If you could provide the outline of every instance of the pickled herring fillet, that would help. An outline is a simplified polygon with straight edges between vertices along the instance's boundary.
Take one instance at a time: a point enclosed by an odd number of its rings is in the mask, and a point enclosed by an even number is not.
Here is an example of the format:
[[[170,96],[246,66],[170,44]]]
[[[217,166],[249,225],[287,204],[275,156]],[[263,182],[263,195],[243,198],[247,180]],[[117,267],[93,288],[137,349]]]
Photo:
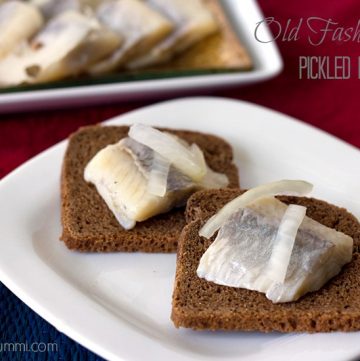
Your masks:
[[[129,68],[135,69],[157,64],[163,63],[171,59],[175,55],[187,49],[192,45],[218,30],[218,25],[209,9],[204,4],[202,0],[193,0],[189,1],[179,0],[146,0],[147,3],[169,18],[175,25],[175,29],[167,38],[145,55],[137,58],[128,64]]]
[[[254,290],[264,293],[273,303],[295,301],[305,294],[319,289],[330,279],[339,273],[343,265],[351,261],[353,244],[352,238],[340,232],[324,226],[308,217],[305,217],[298,231],[291,255],[284,282],[274,281],[268,271],[268,266],[275,243],[276,235],[282,218],[287,208],[285,204],[274,198],[263,198],[234,213],[220,229],[215,240],[201,258],[197,272],[198,276],[212,282],[223,285]]]
[[[184,176],[173,167],[170,167],[166,194],[162,197],[152,194],[148,190],[148,181],[153,163],[154,153],[151,149],[129,138],[125,138],[118,143],[108,146],[97,153],[94,158],[90,161],[85,169],[84,176],[85,180],[94,184],[102,197],[121,225],[126,229],[130,229],[134,227],[136,222],[143,221],[157,214],[166,212],[174,207],[182,205],[190,195],[197,187],[188,177]]]
[[[66,11],[72,10],[84,13],[89,14],[93,13],[96,8],[103,0],[60,0],[62,1],[56,0],[31,0],[30,3],[38,7],[44,16],[47,20],[52,18]]]
[[[145,3],[139,0],[117,0],[105,2],[97,10],[97,15],[100,21],[107,27],[124,37],[124,43],[109,57],[91,68],[89,73],[96,74],[100,74],[114,70],[122,66],[135,57],[144,55],[152,48],[167,36],[173,29],[172,23],[159,13],[153,10]]]
[[[159,155],[150,148],[130,138],[124,138],[120,142],[106,147],[98,152],[90,161],[84,170],[84,179],[88,182],[93,183],[104,200],[120,224],[126,229],[134,228],[136,222],[140,222],[158,214],[167,212],[173,208],[184,205],[191,194],[197,190],[205,188],[207,184],[198,183],[182,173],[171,164],[165,171],[167,174],[165,195],[154,194],[153,189],[159,190],[157,185],[151,184],[157,179],[153,177],[153,170],[159,171]],[[210,181],[212,187],[219,188],[224,185],[216,172],[209,170],[209,179],[215,174],[214,180]],[[160,183],[161,190],[163,181],[161,174],[158,179]]]
[[[106,56],[119,46],[121,40],[118,35],[102,27],[97,20],[73,11],[68,11],[56,17],[48,23],[44,29],[33,39],[29,46],[25,47],[17,54],[5,58],[0,64],[0,84],[7,85],[16,85],[22,83],[39,83],[61,79],[71,75],[76,75],[82,73],[87,67]]]
[[[36,7],[21,1],[9,1],[4,3],[0,3],[0,60],[13,51],[23,42],[31,38],[43,25],[43,17]]]

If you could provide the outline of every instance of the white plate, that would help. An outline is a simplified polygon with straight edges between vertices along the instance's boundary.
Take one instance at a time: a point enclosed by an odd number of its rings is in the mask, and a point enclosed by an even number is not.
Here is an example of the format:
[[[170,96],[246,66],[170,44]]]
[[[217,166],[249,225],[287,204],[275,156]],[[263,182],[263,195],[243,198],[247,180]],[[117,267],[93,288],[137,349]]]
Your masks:
[[[359,333],[307,334],[280,334],[200,332],[175,328],[170,320],[171,298],[175,266],[175,255],[147,254],[81,254],[69,251],[58,239],[61,231],[59,184],[61,164],[67,142],[62,142],[30,161],[0,182],[0,229],[1,235],[0,280],[28,305],[62,332],[107,359],[132,361],[137,360],[265,360],[348,360],[360,355]],[[356,215],[360,216],[360,199],[352,195],[359,193],[360,151],[322,132],[276,112],[248,103],[218,98],[204,97],[171,101],[148,107],[113,119],[108,124],[128,124],[140,122],[169,127],[206,131],[224,137],[234,146],[237,164],[240,168],[242,185],[246,187],[281,178],[303,178],[316,184],[314,195],[346,207]]]
[[[64,106],[75,106],[85,104],[93,104],[134,99],[141,99],[157,97],[169,97],[176,94],[194,93],[195,91],[249,84],[265,80],[277,75],[283,69],[283,64],[277,48],[274,42],[262,43],[255,40],[254,33],[256,23],[264,18],[255,0],[243,0],[239,1],[229,0],[221,0],[240,38],[252,56],[254,63],[254,71],[207,75],[187,76],[174,78],[134,81],[119,83],[80,86],[54,89],[26,91],[0,94],[0,112],[24,111],[31,109],[40,109]],[[261,39],[271,39],[272,35],[267,28],[262,27]]]

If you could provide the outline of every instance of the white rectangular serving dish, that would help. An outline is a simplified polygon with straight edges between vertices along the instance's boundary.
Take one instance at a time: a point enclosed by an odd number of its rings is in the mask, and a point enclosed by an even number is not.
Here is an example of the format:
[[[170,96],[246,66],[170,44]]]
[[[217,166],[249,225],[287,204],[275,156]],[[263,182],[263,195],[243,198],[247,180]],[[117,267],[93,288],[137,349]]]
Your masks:
[[[242,41],[252,56],[254,63],[254,69],[250,71],[173,77],[159,79],[130,81],[114,83],[51,88],[49,89],[8,92],[0,93],[0,113],[15,112],[38,109],[106,103],[117,101],[125,101],[152,98],[169,97],[181,94],[205,91],[237,85],[245,85],[266,80],[278,74],[283,69],[283,63],[275,42],[261,43],[254,38],[255,24],[264,18],[255,0],[221,0],[226,11]],[[271,38],[271,32],[266,28],[262,26],[263,35],[267,38]]]

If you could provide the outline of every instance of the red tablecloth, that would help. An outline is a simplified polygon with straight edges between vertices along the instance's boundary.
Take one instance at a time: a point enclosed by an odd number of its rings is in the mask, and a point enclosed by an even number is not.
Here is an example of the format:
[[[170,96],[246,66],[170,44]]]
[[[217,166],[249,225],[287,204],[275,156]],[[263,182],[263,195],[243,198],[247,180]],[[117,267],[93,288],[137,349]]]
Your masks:
[[[351,56],[354,61],[360,54],[360,42],[352,41],[347,42],[333,41],[328,36],[323,44],[316,47],[309,44],[307,37],[309,31],[304,25],[299,34],[301,38],[297,41],[277,41],[286,65],[281,75],[270,81],[245,88],[235,88],[224,91],[213,91],[214,95],[243,99],[267,106],[298,118],[337,136],[360,148],[360,101],[359,97],[360,81],[355,76],[347,80],[300,80],[298,74],[298,56],[322,55],[337,56]],[[113,116],[147,104],[143,102],[136,102],[83,108],[21,114],[0,115],[0,178],[26,160],[67,136],[81,125],[99,122]],[[344,27],[355,27],[360,17],[360,8],[358,0],[327,1],[323,0],[306,0],[299,2],[285,2],[281,0],[266,1],[261,0],[260,4],[266,16],[273,16],[285,26],[287,19],[292,19],[294,26],[301,17],[305,19],[311,16],[318,16],[325,19],[330,18]],[[353,61],[353,68],[357,64]]]

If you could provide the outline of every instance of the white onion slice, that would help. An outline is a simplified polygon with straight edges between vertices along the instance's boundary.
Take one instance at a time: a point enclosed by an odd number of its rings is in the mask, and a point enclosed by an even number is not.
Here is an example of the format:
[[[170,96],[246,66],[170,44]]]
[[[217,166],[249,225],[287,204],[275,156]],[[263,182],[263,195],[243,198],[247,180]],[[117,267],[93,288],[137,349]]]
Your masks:
[[[204,154],[200,148],[195,142],[190,147],[190,149],[199,164],[206,169],[206,173],[202,179],[199,184],[203,187],[209,189],[215,189],[224,188],[228,186],[229,182],[228,178],[225,174],[216,172],[211,169],[211,168],[207,166]]]
[[[227,176],[225,174],[213,171],[210,167],[207,167],[207,172],[199,184],[200,186],[205,188],[208,189],[215,189],[226,188],[229,184],[229,180]]]
[[[207,167],[206,161],[204,155],[204,154],[200,148],[196,143],[192,143],[190,147],[190,151],[192,154],[194,158],[196,163],[203,169],[206,169]]]
[[[149,177],[148,184],[148,192],[154,195],[162,197],[166,194],[168,176],[171,163],[166,159],[156,152],[154,152],[154,156],[152,166]]]
[[[204,237],[209,238],[227,221],[230,216],[240,208],[244,208],[249,204],[263,197],[279,195],[286,193],[286,194],[305,195],[311,192],[313,185],[307,182],[299,180],[283,180],[265,184],[251,189],[234,199],[227,204],[217,213],[210,218],[200,230],[199,235]]]
[[[306,214],[306,207],[294,204],[290,204],[287,208],[283,216],[278,229],[273,248],[266,270],[266,276],[272,280],[277,282],[284,283],[292,252],[298,230]]]
[[[184,174],[188,176],[195,181],[200,181],[206,173],[206,169],[203,165],[203,162],[200,162],[198,156],[193,154],[193,151],[184,146],[173,137],[170,136],[165,133],[146,125],[136,124],[129,129],[129,137],[149,147],[169,161]]]

